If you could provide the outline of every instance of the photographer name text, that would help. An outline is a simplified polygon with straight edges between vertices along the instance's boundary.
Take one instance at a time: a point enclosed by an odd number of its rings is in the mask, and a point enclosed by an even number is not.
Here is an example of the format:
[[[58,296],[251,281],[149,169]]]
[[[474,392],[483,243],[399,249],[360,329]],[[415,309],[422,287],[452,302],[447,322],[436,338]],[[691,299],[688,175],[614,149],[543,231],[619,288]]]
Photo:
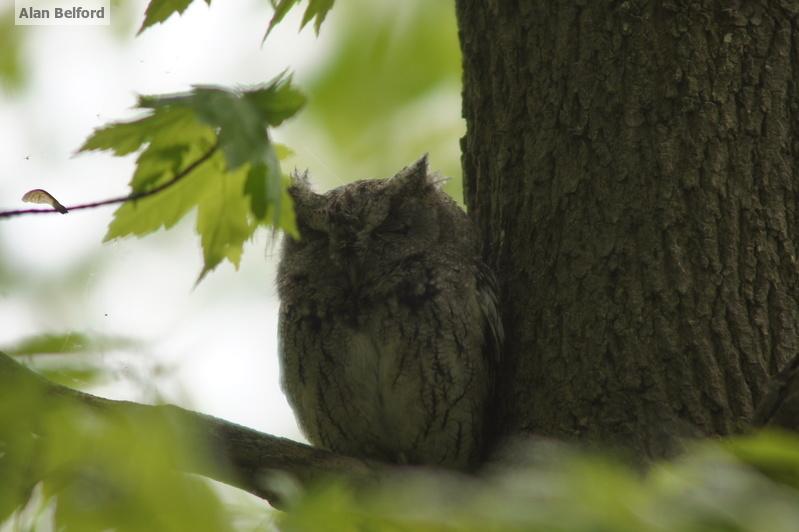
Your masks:
[[[51,19],[51,9],[53,12],[53,18],[58,19],[62,18],[69,19],[90,19],[101,20],[105,18],[105,8],[101,7],[98,9],[86,9],[79,6],[74,6],[70,8],[61,8],[57,7],[50,9],[38,9],[31,7],[22,7],[18,16],[21,19]]]
[[[15,24],[22,25],[108,25],[110,21],[110,8],[108,0],[72,0],[72,2],[60,0],[32,0],[22,1],[16,0],[15,5]]]

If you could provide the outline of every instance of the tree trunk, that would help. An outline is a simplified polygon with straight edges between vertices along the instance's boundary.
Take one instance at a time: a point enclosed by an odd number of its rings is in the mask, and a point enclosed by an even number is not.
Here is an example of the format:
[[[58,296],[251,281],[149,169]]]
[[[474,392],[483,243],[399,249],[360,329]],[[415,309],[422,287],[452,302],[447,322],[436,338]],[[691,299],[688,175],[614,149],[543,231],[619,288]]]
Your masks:
[[[681,436],[733,434],[748,424],[769,380],[795,355],[799,322],[799,279],[797,275],[797,177],[793,164],[798,152],[799,33],[796,28],[797,3],[785,1],[749,2],[712,1],[536,2],[519,0],[457,1],[457,8],[464,61],[463,111],[468,132],[462,141],[466,202],[489,242],[488,252],[501,280],[506,333],[500,419],[504,434],[538,434],[624,448],[645,459],[670,455]]]

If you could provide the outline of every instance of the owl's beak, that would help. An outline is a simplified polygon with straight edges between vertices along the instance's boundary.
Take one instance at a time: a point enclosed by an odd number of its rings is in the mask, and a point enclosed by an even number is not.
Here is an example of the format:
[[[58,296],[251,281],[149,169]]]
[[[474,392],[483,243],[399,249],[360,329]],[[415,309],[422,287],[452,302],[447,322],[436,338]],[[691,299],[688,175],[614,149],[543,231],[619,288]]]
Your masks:
[[[349,280],[350,286],[354,288],[358,286],[360,277],[359,273],[360,269],[355,265],[351,263],[350,267],[346,268],[346,272]]]
[[[364,258],[363,254],[364,246],[354,239],[348,239],[345,241],[341,241],[330,250],[330,255],[336,265],[340,267],[346,274],[351,287],[356,287],[363,278],[363,266]]]

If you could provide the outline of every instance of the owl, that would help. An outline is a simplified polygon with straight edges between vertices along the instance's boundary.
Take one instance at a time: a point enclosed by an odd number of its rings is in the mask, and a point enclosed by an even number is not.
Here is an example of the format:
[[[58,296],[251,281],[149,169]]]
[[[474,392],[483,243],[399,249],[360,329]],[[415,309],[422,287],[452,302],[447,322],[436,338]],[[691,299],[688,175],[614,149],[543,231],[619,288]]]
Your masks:
[[[419,464],[468,469],[481,461],[486,439],[486,427],[502,336],[494,276],[481,259],[481,243],[465,212],[440,189],[441,179],[429,173],[426,155],[391,178],[356,181],[320,195],[311,191],[306,176],[295,176],[290,188],[301,238],[284,240],[278,272],[279,316],[279,351],[282,387],[305,434],[312,444],[344,454],[405,464]]]

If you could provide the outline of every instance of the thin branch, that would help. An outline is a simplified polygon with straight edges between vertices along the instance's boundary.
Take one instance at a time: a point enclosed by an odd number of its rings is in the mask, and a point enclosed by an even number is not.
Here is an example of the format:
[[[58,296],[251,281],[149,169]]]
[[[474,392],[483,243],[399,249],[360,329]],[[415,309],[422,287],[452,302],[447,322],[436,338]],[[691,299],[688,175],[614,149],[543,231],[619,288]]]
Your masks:
[[[137,200],[154,195],[174,185],[188,175],[200,165],[212,157],[218,148],[218,143],[215,143],[209,150],[177,174],[170,180],[150,190],[132,193],[127,195],[94,202],[81,204],[65,207],[66,211],[70,211],[94,208],[107,205],[116,204]],[[31,214],[50,214],[59,212],[58,210],[52,209],[30,208],[32,209],[24,209],[0,211],[0,218],[7,218],[20,215]]]
[[[303,485],[329,477],[346,478],[352,480],[367,481],[377,479],[380,472],[388,472],[392,466],[350,457],[260,432],[231,422],[171,405],[148,405],[126,401],[111,400],[74,390],[47,380],[0,351],[0,403],[3,399],[3,394],[19,388],[11,385],[25,385],[41,392],[44,397],[52,398],[54,402],[60,400],[75,401],[97,412],[108,412],[135,420],[163,416],[189,431],[189,441],[207,444],[212,454],[211,459],[182,464],[186,472],[197,474],[234,486],[263,498],[277,507],[281,504],[281,494],[272,490],[265,479],[276,472],[288,473]]]
[[[773,378],[766,393],[753,417],[753,426],[758,427],[767,425],[795,431],[799,431],[799,354],[790,363]]]

